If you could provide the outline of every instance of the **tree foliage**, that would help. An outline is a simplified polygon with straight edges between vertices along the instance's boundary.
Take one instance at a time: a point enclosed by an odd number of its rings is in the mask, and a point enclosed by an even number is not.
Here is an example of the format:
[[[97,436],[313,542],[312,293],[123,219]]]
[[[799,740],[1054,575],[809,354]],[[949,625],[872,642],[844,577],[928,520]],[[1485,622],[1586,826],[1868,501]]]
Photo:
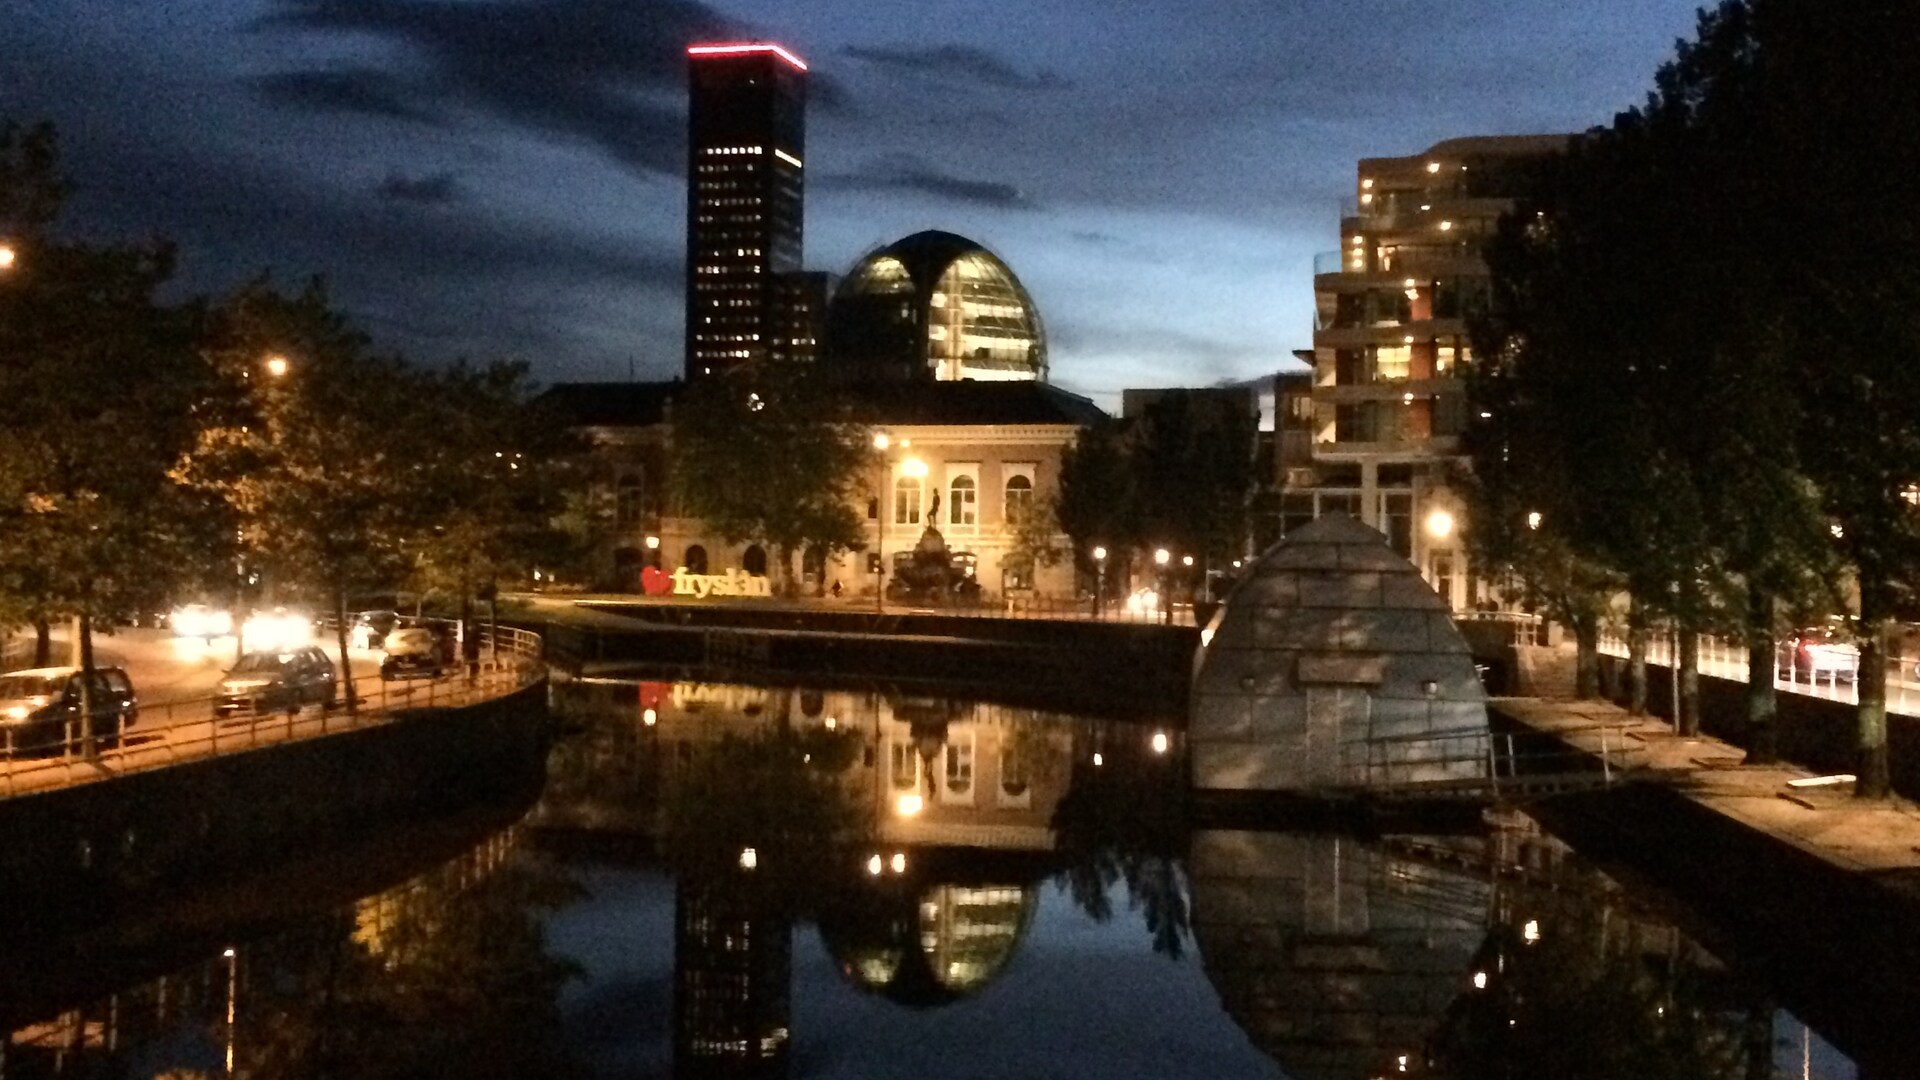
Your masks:
[[[1911,611],[1920,591],[1920,526],[1909,498],[1920,482],[1920,375],[1909,362],[1920,327],[1903,302],[1920,278],[1915,202],[1884,199],[1879,180],[1920,162],[1920,132],[1880,121],[1920,105],[1911,16],[1893,4],[1818,4],[1807,0],[1728,0],[1701,14],[1698,32],[1659,73],[1647,102],[1579,141],[1506,221],[1488,253],[1495,284],[1491,314],[1476,330],[1475,428],[1468,435],[1482,496],[1473,527],[1501,535],[1490,515],[1536,506],[1559,552],[1618,574],[1640,610],[1669,619],[1690,643],[1698,630],[1736,632],[1752,644],[1750,721],[1769,725],[1773,613],[1822,614],[1842,598],[1842,570],[1856,582],[1861,639],[1861,793],[1885,793],[1884,669],[1877,652],[1888,619]]]
[[[863,522],[853,507],[870,486],[877,467],[870,434],[835,402],[828,389],[802,371],[772,366],[737,376],[696,381],[674,405],[672,459],[673,497],[680,513],[703,520],[730,543],[763,542],[774,548],[787,591],[794,589],[793,555],[813,544],[830,555],[860,546]]]
[[[194,504],[168,468],[193,437],[194,413],[208,377],[192,346],[199,315],[193,306],[167,306],[157,296],[173,272],[173,248],[163,240],[97,246],[63,240],[49,232],[60,201],[57,146],[50,128],[21,129],[0,127],[0,224],[16,257],[0,274],[0,401],[7,402],[8,422],[0,427],[0,617],[39,623],[70,615],[80,618],[82,665],[91,665],[92,623],[154,609],[183,577],[199,537]]]

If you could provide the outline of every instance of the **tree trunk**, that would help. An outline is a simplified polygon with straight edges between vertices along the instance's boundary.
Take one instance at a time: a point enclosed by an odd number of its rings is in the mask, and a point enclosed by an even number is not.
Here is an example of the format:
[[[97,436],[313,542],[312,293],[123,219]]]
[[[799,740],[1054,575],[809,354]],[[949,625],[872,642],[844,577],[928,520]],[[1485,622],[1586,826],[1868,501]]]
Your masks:
[[[349,647],[349,636],[346,595],[343,590],[335,593],[336,607],[336,636],[339,655],[341,659],[341,682],[344,687],[344,703],[347,716],[357,716],[358,699],[353,677]]]
[[[1637,717],[1646,715],[1648,702],[1648,674],[1647,661],[1649,634],[1646,626],[1635,617],[1630,617],[1628,636],[1628,714]]]
[[[1599,625],[1597,619],[1589,616],[1576,620],[1574,627],[1576,642],[1576,664],[1575,695],[1577,699],[1586,700],[1596,697],[1598,692],[1599,660]]]
[[[81,753],[88,758],[95,758],[98,752],[93,725],[93,674],[95,666],[90,615],[83,613],[77,617],[75,623],[79,648],[80,688],[80,723]]]
[[[1748,639],[1746,707],[1746,763],[1754,765],[1772,764],[1778,761],[1778,736],[1776,718],[1774,619],[1775,600],[1771,593],[1750,585],[1748,591]]]
[[[1856,716],[1858,739],[1858,763],[1856,769],[1855,796],[1864,799],[1886,799],[1891,795],[1886,698],[1886,619],[1876,611],[1869,613],[1863,601],[1857,674],[1858,702]]]
[[[51,665],[51,630],[49,621],[44,618],[36,618],[34,622],[35,638],[34,667],[46,667]]]
[[[1679,694],[1676,727],[1677,733],[1689,737],[1699,735],[1701,727],[1698,665],[1699,655],[1699,635],[1691,627],[1684,627],[1679,631],[1678,666],[1678,678]]]
[[[784,598],[797,598],[800,594],[800,583],[793,566],[794,549],[785,545],[775,545],[775,550],[780,569],[780,596]]]

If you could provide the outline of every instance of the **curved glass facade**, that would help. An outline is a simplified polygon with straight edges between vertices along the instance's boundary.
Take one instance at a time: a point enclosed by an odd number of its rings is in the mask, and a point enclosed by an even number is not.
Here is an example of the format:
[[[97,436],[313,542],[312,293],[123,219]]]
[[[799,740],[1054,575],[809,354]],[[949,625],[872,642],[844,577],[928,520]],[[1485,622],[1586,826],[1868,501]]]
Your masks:
[[[848,274],[837,291],[829,311],[827,354],[834,366],[892,376],[947,381],[1045,381],[1047,368],[1043,326],[1031,298],[1002,259],[971,241],[948,233],[930,232],[913,235],[867,256]]]

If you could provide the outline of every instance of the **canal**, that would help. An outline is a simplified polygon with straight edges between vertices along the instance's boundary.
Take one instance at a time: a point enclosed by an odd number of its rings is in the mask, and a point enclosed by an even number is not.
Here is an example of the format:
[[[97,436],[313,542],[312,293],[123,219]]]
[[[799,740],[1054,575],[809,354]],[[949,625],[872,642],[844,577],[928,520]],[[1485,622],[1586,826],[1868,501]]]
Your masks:
[[[1291,1077],[1832,1078],[1909,1074],[1911,1037],[1888,1031],[1849,1045],[1872,1021],[1850,1015],[1847,988],[1782,983],[1793,941],[1746,942],[1625,866],[1595,865],[1520,809],[1431,830],[1407,825],[1361,835],[1258,821],[1195,821],[1187,802],[1180,716],[1107,718],[879,685],[795,686],[705,682],[637,668],[629,675],[556,684],[544,788],[504,793],[363,835],[310,837],[274,858],[216,869],[141,911],[43,933],[15,921],[0,939],[0,1077],[356,1077]]]

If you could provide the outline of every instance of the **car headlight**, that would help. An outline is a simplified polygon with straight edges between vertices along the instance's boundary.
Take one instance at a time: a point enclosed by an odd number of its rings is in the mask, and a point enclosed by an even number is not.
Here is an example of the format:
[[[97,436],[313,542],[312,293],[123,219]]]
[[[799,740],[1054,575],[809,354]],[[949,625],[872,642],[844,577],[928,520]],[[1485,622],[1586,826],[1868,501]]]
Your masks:
[[[7,719],[17,721],[26,719],[32,711],[28,705],[17,704],[7,708],[4,714]]]

